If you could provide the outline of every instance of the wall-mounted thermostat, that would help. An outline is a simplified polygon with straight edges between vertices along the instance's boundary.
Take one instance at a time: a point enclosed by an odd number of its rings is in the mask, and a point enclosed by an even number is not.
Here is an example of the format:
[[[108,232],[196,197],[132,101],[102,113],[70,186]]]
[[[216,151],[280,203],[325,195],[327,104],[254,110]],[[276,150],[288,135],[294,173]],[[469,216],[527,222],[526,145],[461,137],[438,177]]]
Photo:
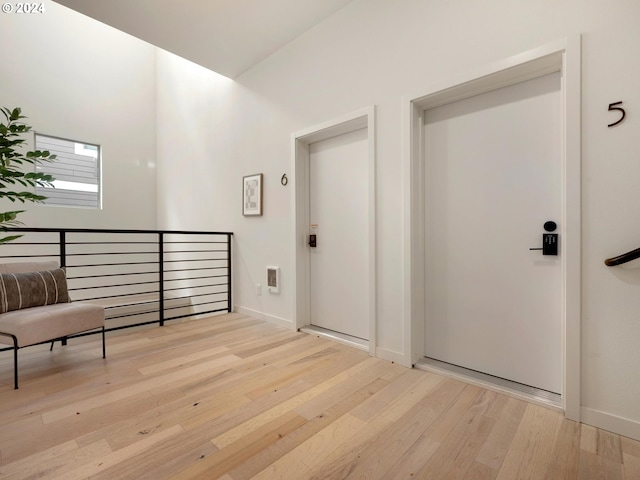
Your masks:
[[[279,286],[280,288],[280,267],[272,266],[267,266],[267,288],[270,293],[279,293],[280,291]]]

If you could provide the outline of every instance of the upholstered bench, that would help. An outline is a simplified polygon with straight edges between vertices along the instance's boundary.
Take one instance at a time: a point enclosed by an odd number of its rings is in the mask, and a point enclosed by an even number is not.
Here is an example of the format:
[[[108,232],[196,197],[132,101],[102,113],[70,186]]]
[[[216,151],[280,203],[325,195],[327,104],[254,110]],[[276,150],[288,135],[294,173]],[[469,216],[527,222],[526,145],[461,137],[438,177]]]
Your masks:
[[[65,270],[58,268],[57,262],[25,262],[0,264],[0,342],[4,343],[3,336],[12,338],[14,357],[14,388],[18,389],[18,349],[28,346],[66,338],[71,335],[96,329],[102,329],[102,354],[106,358],[105,337],[105,315],[103,306],[84,303],[71,303],[68,293]]]

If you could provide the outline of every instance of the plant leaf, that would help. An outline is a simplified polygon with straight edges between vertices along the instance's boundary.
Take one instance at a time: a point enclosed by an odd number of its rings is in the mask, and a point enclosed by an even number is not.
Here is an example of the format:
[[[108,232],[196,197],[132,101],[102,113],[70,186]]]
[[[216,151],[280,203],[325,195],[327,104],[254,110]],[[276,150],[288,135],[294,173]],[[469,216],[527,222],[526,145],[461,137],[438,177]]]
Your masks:
[[[12,236],[8,236],[0,238],[0,244],[3,244],[11,242],[22,237],[24,235],[10,235]]]
[[[48,187],[53,187],[52,183],[56,179],[51,175],[41,171],[25,171],[21,169],[27,165],[36,165],[41,162],[50,162],[57,157],[46,150],[36,150],[23,153],[20,149],[25,146],[26,140],[23,135],[31,131],[32,127],[21,120],[25,118],[20,107],[11,108],[1,107],[0,112],[6,121],[0,123],[0,198],[7,199],[13,203],[18,202],[43,202],[48,197],[29,191],[17,191],[9,190],[9,185],[20,185],[26,188],[37,186]],[[13,226],[21,224],[16,217],[25,210],[0,212],[0,230],[5,229],[9,226]],[[9,242],[21,237],[21,235],[10,235],[0,238],[0,244]]]

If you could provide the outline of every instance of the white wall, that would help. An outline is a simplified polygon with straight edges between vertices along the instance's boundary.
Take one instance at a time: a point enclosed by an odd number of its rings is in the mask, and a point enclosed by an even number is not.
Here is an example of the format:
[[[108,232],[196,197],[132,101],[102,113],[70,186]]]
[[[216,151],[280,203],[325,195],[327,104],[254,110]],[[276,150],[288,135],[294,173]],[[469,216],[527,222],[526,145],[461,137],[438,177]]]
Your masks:
[[[158,50],[158,201],[160,228],[234,231],[234,304],[244,310],[273,322],[291,325],[292,319],[290,276],[292,270],[291,231],[291,186],[283,187],[280,182],[282,174],[290,171],[290,143],[294,125],[278,105],[256,94],[242,85],[169,53]],[[242,212],[242,176],[263,172],[264,204],[262,217],[243,217]],[[268,294],[264,288],[262,297],[255,295],[255,284],[266,285],[266,265],[282,266],[281,280],[284,284],[280,294]]]
[[[50,1],[44,1],[45,12],[38,14],[3,14],[0,18],[0,42],[3,46],[0,80],[0,105],[8,108],[21,107],[28,123],[40,133],[98,144],[102,147],[103,172],[103,210],[70,208],[25,204],[27,211],[18,218],[30,227],[119,228],[156,228],[155,107],[155,47]]]
[[[592,423],[640,436],[640,378],[636,372],[640,361],[640,266],[612,269],[604,266],[603,259],[640,246],[640,224],[633,213],[639,210],[640,144],[640,3],[635,0],[592,1],[568,0],[540,0],[525,2],[457,0],[361,0],[354,3],[230,83],[165,53],[159,57],[159,122],[164,133],[159,151],[161,216],[165,227],[229,229],[235,232],[237,260],[236,305],[262,313],[273,320],[292,321],[293,299],[291,294],[292,204],[288,189],[279,184],[280,175],[291,171],[291,133],[369,105],[377,106],[377,187],[378,337],[381,350],[402,355],[402,237],[402,96],[428,90],[429,86],[567,36],[583,34],[583,230],[582,395],[583,413]],[[243,218],[240,209],[241,176],[261,172],[265,174],[264,217]],[[264,283],[264,266],[281,265],[283,288],[279,296],[255,296],[255,283]],[[606,128],[615,116],[606,111],[609,103],[622,100],[628,111],[627,120],[616,128]],[[188,170],[177,159],[188,159]]]

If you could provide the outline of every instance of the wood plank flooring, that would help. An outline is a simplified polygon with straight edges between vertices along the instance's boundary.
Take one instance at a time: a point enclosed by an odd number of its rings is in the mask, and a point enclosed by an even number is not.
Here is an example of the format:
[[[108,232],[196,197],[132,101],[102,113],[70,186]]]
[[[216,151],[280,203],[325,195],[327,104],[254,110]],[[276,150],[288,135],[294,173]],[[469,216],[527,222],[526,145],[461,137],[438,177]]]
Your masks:
[[[564,419],[558,412],[448,378],[375,359],[364,352],[324,339],[290,331],[237,313],[122,334],[107,338],[107,359],[103,361],[98,337],[49,351],[47,345],[20,350],[21,389],[12,389],[12,353],[0,353],[0,478],[5,479],[249,479],[500,479],[579,479],[640,480],[640,442]]]

